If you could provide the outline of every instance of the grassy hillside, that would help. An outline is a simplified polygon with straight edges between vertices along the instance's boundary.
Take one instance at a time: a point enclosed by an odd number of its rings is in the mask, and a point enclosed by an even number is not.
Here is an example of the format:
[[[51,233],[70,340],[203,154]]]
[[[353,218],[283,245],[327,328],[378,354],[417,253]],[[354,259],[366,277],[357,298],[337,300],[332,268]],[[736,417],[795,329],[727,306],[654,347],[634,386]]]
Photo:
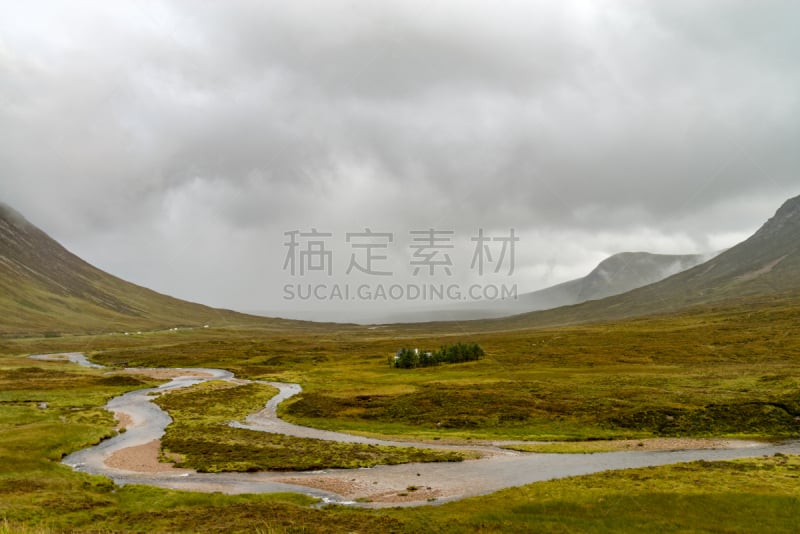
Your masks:
[[[480,327],[487,329],[514,329],[535,326],[552,326],[612,320],[677,311],[691,306],[739,301],[750,298],[778,299],[800,295],[800,196],[789,200],[750,238],[704,263],[660,281],[623,294],[570,306],[487,321]]]
[[[272,325],[278,328],[290,327],[291,321],[271,320],[205,306],[176,299],[130,283],[97,269],[71,253],[8,206],[0,204],[0,325],[0,335],[56,334],[66,332],[103,332],[211,325]]]
[[[626,292],[658,281],[702,263],[703,255],[674,255],[654,254],[643,252],[624,252],[612,256],[604,260],[588,274],[584,277],[531,293],[520,295],[518,304],[522,306],[529,305],[531,310],[544,309],[576,304],[590,300],[596,300]]]

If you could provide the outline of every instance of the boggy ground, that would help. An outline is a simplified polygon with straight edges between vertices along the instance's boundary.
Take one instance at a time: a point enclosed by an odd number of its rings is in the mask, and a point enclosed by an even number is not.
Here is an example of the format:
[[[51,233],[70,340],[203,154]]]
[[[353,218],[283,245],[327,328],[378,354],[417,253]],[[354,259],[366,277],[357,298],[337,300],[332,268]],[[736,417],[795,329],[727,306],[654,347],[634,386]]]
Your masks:
[[[380,464],[441,461],[448,462],[464,460],[465,456],[457,452],[431,450],[408,447],[389,447],[325,441],[262,432],[241,428],[231,428],[229,422],[242,420],[249,414],[261,408],[277,391],[274,387],[258,383],[239,385],[215,381],[201,384],[185,390],[178,390],[162,396],[155,401],[172,416],[173,422],[167,428],[161,443],[165,450],[174,453],[179,467],[189,467],[202,472],[241,471],[293,471],[332,468],[351,468],[370,467]]]

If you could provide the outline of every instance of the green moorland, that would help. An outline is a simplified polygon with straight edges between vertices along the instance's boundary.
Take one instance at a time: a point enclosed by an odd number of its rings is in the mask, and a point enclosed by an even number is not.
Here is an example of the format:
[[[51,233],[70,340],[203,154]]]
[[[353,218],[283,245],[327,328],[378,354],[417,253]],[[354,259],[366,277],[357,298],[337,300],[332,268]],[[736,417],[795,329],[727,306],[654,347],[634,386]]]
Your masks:
[[[678,314],[614,323],[494,332],[470,332],[471,323],[462,323],[462,331],[436,335],[434,324],[423,334],[420,326],[313,330],[301,334],[215,329],[134,336],[101,336],[89,342],[81,338],[9,341],[12,350],[70,348],[87,350],[95,360],[110,365],[122,363],[133,366],[207,366],[227,368],[244,378],[299,382],[305,391],[282,407],[282,415],[291,421],[315,427],[375,435],[438,439],[488,439],[573,440],[675,436],[790,437],[800,434],[800,338],[795,334],[800,314],[796,299],[775,300],[753,306],[743,304],[698,308]],[[478,342],[486,354],[480,361],[412,369],[399,369],[388,366],[387,357],[399,347],[434,347],[459,341]]]
[[[796,334],[799,301],[788,298],[695,309],[674,315],[583,326],[491,332],[470,330],[470,324],[372,328],[346,327],[339,331],[311,326],[306,331],[278,332],[249,328],[214,328],[124,336],[117,334],[0,340],[0,532],[115,531],[381,532],[664,531],[793,532],[800,512],[800,458],[780,456],[728,462],[690,464],[607,473],[534,484],[464,501],[414,509],[360,510],[337,507],[314,508],[310,499],[292,495],[235,496],[187,493],[135,486],[115,487],[105,478],[76,473],[57,462],[63,455],[114,433],[114,421],[101,407],[110,396],[151,383],[136,376],[115,376],[63,362],[34,361],[23,357],[29,353],[80,350],[102,363],[135,366],[207,366],[228,368],[242,377],[300,382],[305,392],[283,410],[286,417],[305,424],[371,434],[447,440],[495,438],[568,439],[643,438],[657,436],[746,436],[764,438],[797,437],[800,433],[800,340]],[[487,355],[477,362],[414,369],[398,369],[387,366],[387,356],[402,346],[434,347],[459,341],[480,343]],[[262,388],[212,386],[162,397],[179,422],[190,421],[190,395],[224,395],[235,418],[271,393]],[[229,413],[205,410],[192,424],[204,425]],[[241,466],[264,452],[243,453]]]

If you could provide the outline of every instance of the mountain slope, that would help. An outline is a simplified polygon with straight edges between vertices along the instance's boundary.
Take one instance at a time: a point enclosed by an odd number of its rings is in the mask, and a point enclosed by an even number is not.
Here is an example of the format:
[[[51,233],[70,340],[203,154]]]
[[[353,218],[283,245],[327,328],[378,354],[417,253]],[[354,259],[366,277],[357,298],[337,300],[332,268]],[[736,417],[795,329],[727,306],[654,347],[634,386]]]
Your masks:
[[[602,261],[587,276],[538,291],[521,295],[519,300],[522,304],[538,306],[530,309],[543,309],[575,304],[591,300],[595,300],[622,293],[659,281],[672,275],[702,263],[708,257],[701,255],[675,255],[653,254],[645,252],[624,252],[612,256]]]
[[[616,319],[675,311],[694,305],[715,303],[748,297],[761,297],[779,295],[800,295],[800,195],[785,202],[776,213],[750,238],[704,263],[653,284],[601,300],[556,309],[524,314],[500,320],[508,326],[565,324]]]
[[[0,202],[0,334],[26,334],[56,332],[93,332],[226,323],[264,323],[268,320],[179,300],[130,283],[99,270],[71,253],[11,208]]]
[[[709,259],[711,255],[677,255],[655,254],[644,252],[622,252],[609,257],[602,261],[586,276],[537,291],[522,294],[515,300],[482,301],[464,304],[457,309],[435,310],[402,314],[397,314],[398,322],[420,321],[467,320],[504,317],[528,312],[552,309],[577,304],[591,300],[596,300],[623,293],[664,279],[674,274],[688,269]]]

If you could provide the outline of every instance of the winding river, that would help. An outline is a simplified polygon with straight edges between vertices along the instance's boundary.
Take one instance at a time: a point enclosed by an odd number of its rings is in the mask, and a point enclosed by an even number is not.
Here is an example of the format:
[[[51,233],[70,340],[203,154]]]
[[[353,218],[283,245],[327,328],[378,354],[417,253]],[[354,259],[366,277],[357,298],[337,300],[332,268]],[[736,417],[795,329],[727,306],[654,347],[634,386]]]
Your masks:
[[[97,445],[65,456],[63,462],[78,471],[108,476],[118,484],[143,484],[173,489],[234,494],[250,493],[295,492],[319,498],[324,502],[374,507],[387,506],[410,506],[445,502],[539,481],[620,469],[655,466],[699,460],[713,461],[776,454],[800,454],[800,441],[771,444],[756,442],[741,442],[730,448],[658,451],[638,450],[589,454],[549,454],[519,453],[498,448],[500,442],[484,446],[446,446],[380,440],[298,426],[280,420],[276,414],[277,404],[301,391],[300,385],[267,382],[281,391],[262,410],[247,417],[245,423],[231,422],[232,426],[267,432],[342,442],[480,451],[487,453],[481,459],[450,463],[424,463],[382,466],[366,469],[334,469],[310,472],[200,473],[185,469],[167,469],[157,472],[110,466],[108,461],[116,452],[150,443],[162,436],[171,418],[151,401],[153,395],[210,380],[236,381],[232,373],[218,369],[159,369],[171,372],[174,378],[158,387],[132,391],[108,401],[106,409],[130,418],[126,431]],[[43,360],[68,360],[79,365],[100,368],[78,352],[54,355],[37,355],[31,357]]]

